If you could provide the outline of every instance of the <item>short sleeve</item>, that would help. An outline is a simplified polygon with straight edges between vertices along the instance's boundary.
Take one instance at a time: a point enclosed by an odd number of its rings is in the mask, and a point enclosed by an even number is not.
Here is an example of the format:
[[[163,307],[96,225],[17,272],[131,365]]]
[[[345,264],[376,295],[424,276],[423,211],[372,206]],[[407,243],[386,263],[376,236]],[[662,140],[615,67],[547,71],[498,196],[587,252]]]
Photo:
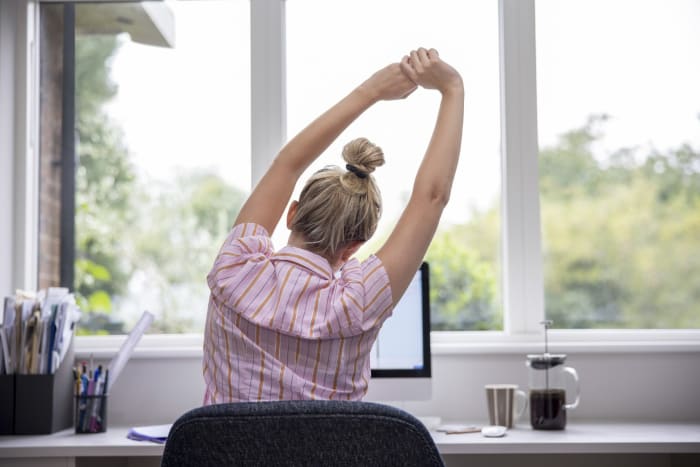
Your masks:
[[[387,318],[391,316],[393,309],[392,292],[388,275],[384,266],[379,258],[373,255],[361,263],[353,259],[346,264],[341,273],[341,280],[345,286],[343,299],[349,306],[355,318],[360,321],[362,330],[367,331],[381,326]]]
[[[235,225],[227,237],[218,254],[211,270],[207,277],[208,285],[213,295],[219,303],[226,304],[245,277],[248,277],[252,270],[265,266],[273,252],[273,247],[268,232],[264,227],[253,223]]]

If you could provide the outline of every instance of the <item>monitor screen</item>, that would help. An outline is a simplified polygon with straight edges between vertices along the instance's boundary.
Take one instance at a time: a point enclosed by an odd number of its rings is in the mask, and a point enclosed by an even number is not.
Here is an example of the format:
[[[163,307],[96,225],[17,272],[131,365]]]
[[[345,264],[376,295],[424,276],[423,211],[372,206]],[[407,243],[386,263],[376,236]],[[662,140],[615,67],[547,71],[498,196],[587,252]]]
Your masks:
[[[431,377],[430,356],[430,336],[429,270],[428,264],[424,262],[420,267],[406,291],[395,307],[392,315],[383,325],[371,351],[370,358],[372,377]]]

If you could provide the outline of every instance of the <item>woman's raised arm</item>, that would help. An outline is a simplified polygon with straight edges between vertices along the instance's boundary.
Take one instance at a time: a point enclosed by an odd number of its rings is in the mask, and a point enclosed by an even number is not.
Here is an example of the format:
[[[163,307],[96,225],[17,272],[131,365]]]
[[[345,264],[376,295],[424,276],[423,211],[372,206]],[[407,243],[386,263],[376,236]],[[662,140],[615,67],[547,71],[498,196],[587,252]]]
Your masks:
[[[338,136],[349,125],[368,108],[379,100],[391,100],[405,98],[416,89],[416,84],[405,75],[398,63],[394,63],[378,71],[310,124],[282,148],[239,212],[234,225],[249,222],[253,222],[263,226],[271,236],[288,203],[299,177],[308,167]]]
[[[462,135],[464,104],[464,90],[461,77],[452,67],[440,59],[438,53],[434,49],[426,50],[421,48],[404,58],[401,63],[401,68],[411,80],[427,89],[437,89],[442,95],[440,107],[431,139],[415,179],[411,196],[407,205],[392,233],[377,254],[386,268],[390,281],[394,303],[403,295],[423,259],[435,232],[443,210],[448,201],[459,157]]]

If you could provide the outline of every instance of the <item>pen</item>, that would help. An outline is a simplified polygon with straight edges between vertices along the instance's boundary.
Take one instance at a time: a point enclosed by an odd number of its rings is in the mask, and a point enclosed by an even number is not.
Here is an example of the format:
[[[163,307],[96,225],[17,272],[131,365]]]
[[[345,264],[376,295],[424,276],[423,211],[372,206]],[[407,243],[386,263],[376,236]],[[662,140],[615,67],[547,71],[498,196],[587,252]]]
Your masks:
[[[84,372],[81,376],[82,389],[81,390],[82,395],[87,395],[88,385],[89,378],[86,372]]]
[[[109,373],[109,369],[108,367],[105,371],[105,376],[103,390],[103,395],[107,395],[108,391]]]
[[[95,370],[94,381],[94,385],[92,393],[94,396],[92,402],[90,413],[91,414],[88,426],[88,431],[95,432],[99,431],[99,426],[101,418],[99,416],[99,412],[102,406],[104,396],[101,395],[103,383],[104,383],[103,378],[100,377],[101,375],[102,366],[101,365]]]
[[[81,431],[84,431],[85,423],[85,414],[87,406],[87,400],[89,380],[86,366],[86,362],[83,362],[83,372],[81,375],[81,393],[82,399],[80,417],[79,423],[80,425]]]
[[[87,397],[87,401],[85,410],[86,414],[83,420],[83,431],[91,431],[91,426],[92,420],[90,414],[94,411],[95,405],[97,402],[94,397],[95,391],[95,381],[91,378],[88,379]]]
[[[109,378],[109,368],[104,370],[104,380],[102,384],[102,397],[99,402],[99,409],[96,415],[95,426],[101,429],[105,421],[103,420],[102,415],[104,409],[105,408],[101,405],[106,403],[106,398],[108,390]]]
[[[80,395],[80,378],[79,371],[75,368],[77,367],[73,367],[73,373],[75,384],[75,395],[78,396]]]

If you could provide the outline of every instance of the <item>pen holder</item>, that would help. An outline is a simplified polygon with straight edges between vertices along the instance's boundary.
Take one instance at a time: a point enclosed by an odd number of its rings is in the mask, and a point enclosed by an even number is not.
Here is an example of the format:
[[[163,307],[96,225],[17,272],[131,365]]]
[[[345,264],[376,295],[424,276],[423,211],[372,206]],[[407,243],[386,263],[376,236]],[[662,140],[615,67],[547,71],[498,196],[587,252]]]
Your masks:
[[[102,395],[76,395],[74,405],[74,421],[76,434],[89,433],[101,433],[106,431],[107,425],[107,394]]]
[[[10,375],[0,375],[0,435],[14,434],[14,421],[15,399],[15,374]]]
[[[73,344],[71,344],[63,361],[54,374],[15,374],[14,403],[14,434],[30,435],[43,434],[48,434],[70,428],[72,416],[71,412],[73,387],[71,370],[74,360]]]

